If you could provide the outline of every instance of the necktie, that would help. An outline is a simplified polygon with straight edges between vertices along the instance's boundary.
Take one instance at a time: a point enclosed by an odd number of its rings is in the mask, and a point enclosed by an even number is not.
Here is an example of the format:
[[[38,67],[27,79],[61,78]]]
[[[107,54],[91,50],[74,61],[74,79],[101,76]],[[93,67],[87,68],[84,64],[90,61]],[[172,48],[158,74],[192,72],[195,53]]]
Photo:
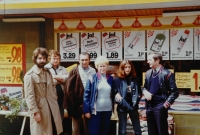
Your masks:
[[[158,73],[157,72],[156,70],[153,70],[153,74],[154,76]]]

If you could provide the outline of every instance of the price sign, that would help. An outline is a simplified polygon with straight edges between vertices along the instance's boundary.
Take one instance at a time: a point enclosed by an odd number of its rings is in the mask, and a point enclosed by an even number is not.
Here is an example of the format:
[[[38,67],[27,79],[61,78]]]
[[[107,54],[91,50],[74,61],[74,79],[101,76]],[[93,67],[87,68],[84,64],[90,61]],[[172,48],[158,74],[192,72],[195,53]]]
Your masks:
[[[20,73],[22,69],[22,65],[1,65],[0,70],[1,74],[0,75],[0,83],[7,84],[21,84],[21,81],[19,77]]]
[[[200,92],[200,70],[191,70],[191,77],[190,75],[191,79],[191,92]]]
[[[6,44],[4,45],[0,45],[0,63],[3,64],[21,64],[22,62],[22,46],[21,44],[17,44],[13,46],[11,46]]]
[[[60,33],[60,48],[61,60],[62,62],[69,61],[78,61],[79,47],[79,33]]]
[[[25,57],[26,53],[25,46],[24,44],[0,44],[0,74],[0,86],[21,86],[22,84],[22,83],[19,77],[21,71],[23,70],[25,74],[25,70],[26,66]]]
[[[102,55],[107,57],[109,61],[121,61],[122,59],[122,32],[102,32]]]
[[[124,59],[128,59],[132,61],[139,60],[145,60],[145,31],[124,31]]]
[[[85,33],[86,32],[82,33],[81,34],[81,52],[87,52],[90,56],[90,60],[92,61],[96,60],[97,57],[101,55],[101,33],[99,32],[91,32]]]

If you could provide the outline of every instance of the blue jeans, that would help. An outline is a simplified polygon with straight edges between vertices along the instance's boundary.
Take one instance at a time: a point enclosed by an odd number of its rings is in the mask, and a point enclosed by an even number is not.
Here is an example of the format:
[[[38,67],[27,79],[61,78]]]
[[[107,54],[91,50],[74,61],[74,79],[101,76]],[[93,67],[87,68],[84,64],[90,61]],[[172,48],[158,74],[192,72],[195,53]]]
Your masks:
[[[117,109],[119,121],[119,135],[126,135],[127,118],[127,115],[128,113],[131,119],[132,124],[135,134],[136,135],[141,135],[142,132],[141,131],[140,123],[139,118],[138,109],[134,109],[129,111],[125,111],[121,112],[119,106]]]
[[[110,123],[110,121],[112,113],[111,111],[104,111],[100,112],[96,112],[98,113],[96,115],[92,114],[90,119],[88,120],[89,130],[90,135],[108,135]]]
[[[168,109],[165,108],[163,104],[165,103],[160,103],[156,105],[152,105],[149,103],[147,103],[147,108],[146,112],[148,128],[148,135],[169,135],[168,130],[168,124],[167,120],[168,114]]]

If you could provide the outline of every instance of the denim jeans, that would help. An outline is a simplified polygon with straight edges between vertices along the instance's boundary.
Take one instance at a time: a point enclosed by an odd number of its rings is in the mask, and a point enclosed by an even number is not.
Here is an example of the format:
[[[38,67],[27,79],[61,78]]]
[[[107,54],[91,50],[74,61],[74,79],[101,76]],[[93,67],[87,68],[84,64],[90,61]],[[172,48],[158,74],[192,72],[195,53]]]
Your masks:
[[[136,135],[140,135],[142,134],[140,125],[139,116],[138,109],[134,109],[129,111],[125,111],[121,112],[119,106],[117,109],[119,121],[119,135],[126,135],[127,118],[127,114],[129,114],[129,116],[131,119],[132,124],[135,134]]]
[[[168,115],[168,109],[165,108],[163,104],[165,103],[160,103],[156,105],[152,105],[147,103],[147,108],[146,112],[148,128],[148,134],[151,135],[169,135],[168,130],[168,123],[167,119]]]
[[[97,114],[96,115],[92,114],[90,119],[88,121],[89,127],[89,131],[90,135],[108,135],[110,123],[110,121],[112,113],[111,111],[103,111],[101,112],[97,112]]]

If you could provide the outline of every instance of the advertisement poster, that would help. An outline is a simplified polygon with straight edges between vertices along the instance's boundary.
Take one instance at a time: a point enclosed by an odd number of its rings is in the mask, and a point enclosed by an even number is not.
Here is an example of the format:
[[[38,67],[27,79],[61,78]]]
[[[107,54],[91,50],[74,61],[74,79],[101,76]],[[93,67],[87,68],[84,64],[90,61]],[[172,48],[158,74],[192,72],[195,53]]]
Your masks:
[[[25,45],[23,44],[0,44],[0,74],[0,86],[22,86],[22,83],[19,77],[23,69],[24,73],[26,69],[26,59],[25,61],[26,52]]]
[[[163,60],[169,60],[169,30],[148,30],[147,33],[147,50],[148,54],[150,52],[158,52],[162,54],[163,58]]]
[[[63,62],[74,61],[78,61],[79,49],[79,33],[61,33],[60,36],[60,47],[61,61]]]
[[[173,60],[193,60],[193,29],[171,29],[170,32],[170,59]]]
[[[111,32],[102,32],[102,55],[107,57],[109,61],[121,61],[122,59],[122,32],[117,32],[113,31]]]
[[[89,32],[91,33],[87,32],[89,33],[83,32],[85,33],[81,33],[81,52],[86,52],[90,54],[90,60],[92,61],[96,60],[97,57],[101,55],[101,33],[99,32]]]
[[[196,60],[200,60],[200,28],[195,28],[194,31],[194,59]]]
[[[139,61],[140,60],[145,60],[145,31],[124,31],[124,59]]]

